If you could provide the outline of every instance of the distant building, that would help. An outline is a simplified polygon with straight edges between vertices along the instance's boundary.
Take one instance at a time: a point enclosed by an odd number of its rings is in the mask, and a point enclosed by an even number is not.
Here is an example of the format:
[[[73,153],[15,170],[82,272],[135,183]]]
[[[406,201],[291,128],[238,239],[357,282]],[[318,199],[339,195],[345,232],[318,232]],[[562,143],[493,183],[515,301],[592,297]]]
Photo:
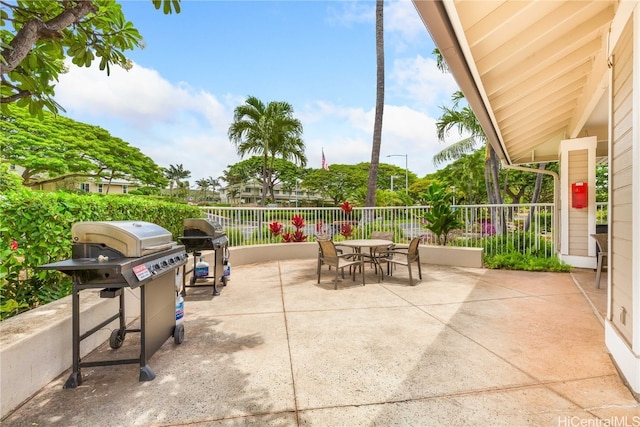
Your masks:
[[[260,205],[262,196],[262,184],[256,181],[252,181],[247,183],[230,185],[219,190],[221,203],[227,203],[233,205]],[[301,188],[285,190],[282,184],[276,184],[274,188],[275,205],[295,206],[297,201],[297,205],[314,205],[323,201],[323,199],[319,194],[310,192],[305,189]],[[266,197],[271,197],[269,192]]]
[[[64,189],[69,190],[77,190],[81,192],[103,194],[128,194],[129,192],[139,188],[139,184],[131,181],[116,179],[111,180],[103,178],[85,178],[77,177],[63,180],[58,182],[48,183],[30,187],[33,189],[45,191],[55,191]],[[24,168],[18,165],[11,165],[10,170],[14,171],[17,175],[22,175]]]

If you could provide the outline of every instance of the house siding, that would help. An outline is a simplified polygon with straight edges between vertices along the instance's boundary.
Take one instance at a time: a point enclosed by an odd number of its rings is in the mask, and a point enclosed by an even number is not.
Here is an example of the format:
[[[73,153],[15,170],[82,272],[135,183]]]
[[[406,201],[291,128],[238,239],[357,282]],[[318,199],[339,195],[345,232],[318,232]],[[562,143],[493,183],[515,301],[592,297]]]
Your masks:
[[[631,23],[629,23],[613,52],[612,103],[612,149],[610,155],[610,203],[612,208],[609,229],[612,234],[609,263],[611,270],[610,292],[611,298],[611,321],[622,337],[631,345],[633,341],[633,320],[634,316],[633,297],[633,268],[634,260],[637,255],[633,254],[633,177],[634,171],[633,158],[633,48]]]
[[[568,254],[575,256],[588,256],[589,222],[589,209],[585,207],[581,209],[572,208],[570,203],[568,212],[569,218],[568,224],[569,232],[569,243]],[[570,167],[568,177],[568,185],[578,182],[588,182],[589,173],[588,166],[588,149],[571,151],[568,154]],[[572,189],[569,189],[570,194]]]

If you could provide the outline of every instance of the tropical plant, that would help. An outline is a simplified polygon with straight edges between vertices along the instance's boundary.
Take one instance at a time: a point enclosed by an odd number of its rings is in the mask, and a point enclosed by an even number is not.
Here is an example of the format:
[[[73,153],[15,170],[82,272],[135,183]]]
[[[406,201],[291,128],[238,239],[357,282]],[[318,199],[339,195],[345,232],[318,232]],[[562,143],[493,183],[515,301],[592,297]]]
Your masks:
[[[291,105],[285,102],[271,102],[267,105],[253,95],[246,99],[245,103],[235,108],[233,122],[229,128],[228,133],[229,138],[236,147],[238,154],[242,157],[249,154],[255,154],[261,156],[263,161],[262,170],[262,191],[261,204],[265,206],[274,161],[276,157],[292,161],[302,167],[306,166],[306,157],[304,153],[304,143],[301,137],[303,129],[300,121],[293,116],[293,109]]]
[[[111,65],[117,65],[129,70],[132,65],[123,52],[140,46],[143,40],[137,29],[125,18],[120,5],[114,1],[91,0],[41,1],[25,0],[1,1],[0,20],[0,73],[1,77],[0,108],[4,114],[8,114],[7,106],[15,102],[21,107],[27,107],[31,115],[39,115],[44,107],[56,114],[61,107],[53,98],[55,94],[54,88],[59,75],[65,71],[65,58],[70,57],[73,65],[89,67],[96,58],[100,58],[100,68],[109,74]],[[162,7],[164,14],[180,13],[180,0],[151,0],[156,9]]]
[[[448,190],[446,185],[438,183],[432,183],[427,189],[426,193],[423,196],[424,200],[428,203],[429,207],[422,215],[421,220],[425,228],[435,234],[440,245],[447,245],[449,232],[462,226],[457,214],[452,210],[451,205],[452,193]]]

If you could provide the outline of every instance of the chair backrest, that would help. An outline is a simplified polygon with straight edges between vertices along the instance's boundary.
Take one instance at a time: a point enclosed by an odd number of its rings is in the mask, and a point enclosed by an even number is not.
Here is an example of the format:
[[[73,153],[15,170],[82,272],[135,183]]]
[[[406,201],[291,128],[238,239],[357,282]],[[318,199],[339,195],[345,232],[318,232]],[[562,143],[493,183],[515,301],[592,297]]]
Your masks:
[[[421,240],[421,237],[414,237],[410,242],[408,252],[408,257],[411,261],[415,260],[419,258],[419,254],[418,247]]]
[[[338,267],[338,254],[334,243],[332,240],[318,239],[317,241],[319,245],[320,249],[321,256],[323,263],[328,265]]]
[[[592,237],[596,240],[598,248],[600,252],[607,253],[608,251],[608,233],[598,233],[596,234],[591,234]]]
[[[379,239],[393,241],[394,237],[394,233],[392,232],[378,231],[373,231],[371,234],[371,239]]]
[[[319,232],[321,233],[315,233],[314,236],[317,241],[322,240],[331,240],[331,236],[329,233],[323,232]]]

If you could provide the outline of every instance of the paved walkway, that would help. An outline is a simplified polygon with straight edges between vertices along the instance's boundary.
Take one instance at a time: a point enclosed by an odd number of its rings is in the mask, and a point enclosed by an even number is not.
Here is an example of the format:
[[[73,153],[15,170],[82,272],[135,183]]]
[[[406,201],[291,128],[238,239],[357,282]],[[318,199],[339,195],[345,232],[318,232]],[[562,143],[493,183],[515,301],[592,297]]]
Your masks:
[[[61,389],[69,373],[61,376],[1,423],[7,426],[301,426],[562,426],[639,425],[640,406],[619,378],[604,345],[603,327],[574,278],[584,277],[583,288],[593,287],[592,270],[575,274],[535,273],[442,267],[424,267],[424,280],[415,287],[407,286],[407,271],[399,268],[393,277],[379,285],[370,272],[364,287],[348,278],[339,282],[339,290],[335,291],[329,273],[316,285],[315,259],[233,267],[232,280],[219,297],[210,297],[211,288],[190,288],[186,300],[186,339],[179,347],[169,340],[149,361],[157,376],[153,382],[138,382],[138,365],[84,368],[84,383],[75,390]],[[135,338],[128,337],[118,354],[136,354]],[[97,351],[101,357],[112,350],[105,346]]]

